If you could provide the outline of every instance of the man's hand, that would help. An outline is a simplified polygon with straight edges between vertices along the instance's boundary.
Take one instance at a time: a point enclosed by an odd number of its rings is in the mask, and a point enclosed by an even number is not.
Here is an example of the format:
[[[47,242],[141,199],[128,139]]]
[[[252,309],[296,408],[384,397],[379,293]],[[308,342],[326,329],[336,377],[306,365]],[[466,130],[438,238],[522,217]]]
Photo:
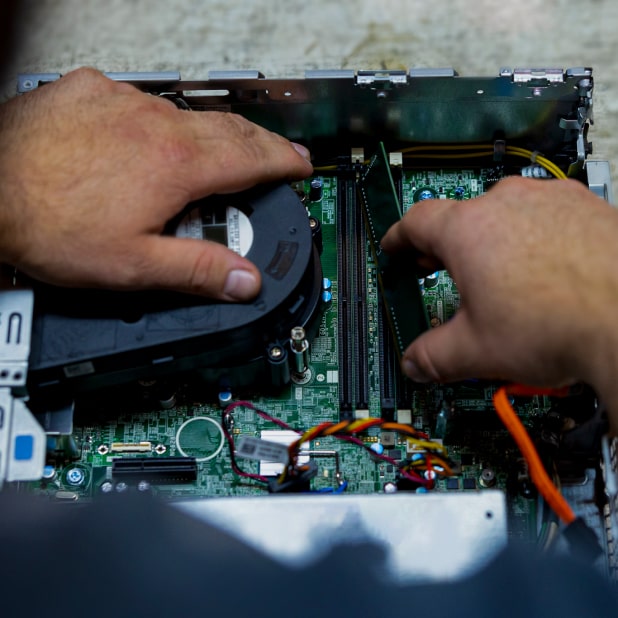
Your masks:
[[[0,106],[0,259],[39,279],[59,285],[127,289],[164,288],[229,300],[246,300],[259,292],[260,276],[254,265],[221,245],[209,242],[160,236],[167,222],[190,201],[215,193],[233,193],[263,182],[307,177],[312,170],[307,150],[238,116],[224,113],[180,111],[170,101],[143,93],[129,85],[111,81],[93,69],[82,69]]]
[[[470,378],[500,378],[534,385],[557,386],[580,380],[593,384],[615,412],[618,377],[618,324],[616,309],[618,301],[618,213],[576,181],[544,181],[513,178],[503,181],[481,198],[464,202],[428,200],[417,204],[383,237],[382,246],[387,252],[414,248],[421,252],[420,265],[429,268],[446,268],[454,279],[461,294],[461,308],[452,320],[424,334],[409,346],[404,355],[403,369],[413,379],[419,381],[449,381]]]

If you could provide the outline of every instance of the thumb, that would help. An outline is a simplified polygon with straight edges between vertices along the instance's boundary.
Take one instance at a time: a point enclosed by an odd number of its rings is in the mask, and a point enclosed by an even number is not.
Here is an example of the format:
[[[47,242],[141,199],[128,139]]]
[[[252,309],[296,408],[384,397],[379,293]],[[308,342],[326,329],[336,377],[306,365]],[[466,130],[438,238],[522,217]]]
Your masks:
[[[140,248],[140,260],[139,287],[166,289],[186,293],[200,295],[227,301],[244,301],[249,300],[258,294],[261,284],[261,276],[255,265],[219,243],[203,240],[158,236],[144,238]]]
[[[481,338],[474,332],[464,308],[460,309],[450,321],[422,334],[407,347],[402,359],[402,369],[407,376],[414,381],[423,383],[430,382],[445,382],[476,378],[496,377],[495,373],[497,368],[481,345]]]

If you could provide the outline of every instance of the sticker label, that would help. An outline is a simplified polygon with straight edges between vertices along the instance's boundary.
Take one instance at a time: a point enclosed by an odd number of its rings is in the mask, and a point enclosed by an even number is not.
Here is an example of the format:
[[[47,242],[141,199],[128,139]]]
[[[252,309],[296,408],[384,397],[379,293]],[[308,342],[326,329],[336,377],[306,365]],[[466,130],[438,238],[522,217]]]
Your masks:
[[[253,460],[275,462],[285,464],[289,462],[288,449],[286,445],[267,441],[250,436],[242,436],[237,443],[236,455],[244,458]]]
[[[176,237],[211,241],[222,244],[243,257],[247,255],[253,242],[253,229],[249,219],[243,212],[232,206],[216,205],[218,206],[202,206],[191,211],[183,218],[176,230]]]

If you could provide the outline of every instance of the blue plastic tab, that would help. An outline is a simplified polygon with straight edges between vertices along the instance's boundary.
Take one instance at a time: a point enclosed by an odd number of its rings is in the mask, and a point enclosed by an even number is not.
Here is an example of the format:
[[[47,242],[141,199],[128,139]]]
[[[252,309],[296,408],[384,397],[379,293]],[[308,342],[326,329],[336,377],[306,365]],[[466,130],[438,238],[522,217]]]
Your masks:
[[[34,439],[32,435],[20,435],[15,438],[14,459],[19,461],[32,460],[34,449]]]

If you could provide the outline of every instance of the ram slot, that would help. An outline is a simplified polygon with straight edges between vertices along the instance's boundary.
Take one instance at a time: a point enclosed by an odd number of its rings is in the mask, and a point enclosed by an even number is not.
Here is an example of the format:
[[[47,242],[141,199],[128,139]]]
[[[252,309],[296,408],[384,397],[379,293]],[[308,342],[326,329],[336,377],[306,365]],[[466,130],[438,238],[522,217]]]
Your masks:
[[[386,316],[384,316],[383,326],[387,334],[388,342],[392,350],[391,359],[393,370],[393,382],[395,385],[397,410],[410,409],[412,404],[412,393],[411,382],[403,373],[399,365],[395,346],[389,328]],[[403,169],[398,167],[392,167],[391,172],[401,207],[406,203],[404,194],[403,173]],[[383,302],[381,299],[380,305],[383,309]]]
[[[396,355],[395,348],[390,331],[387,319],[385,315],[383,301],[380,296],[378,307],[378,326],[379,348],[379,358],[380,402],[381,416],[388,421],[395,421],[395,408],[396,386],[400,377]]]
[[[352,281],[350,265],[351,241],[350,219],[348,206],[349,182],[342,179],[338,183],[337,216],[337,230],[338,294],[338,349],[339,403],[341,420],[348,420],[352,418],[353,402],[352,403],[353,384],[352,347],[353,339],[351,335],[353,326],[352,295]]]
[[[355,245],[354,258],[352,265],[354,276],[354,300],[355,312],[354,352],[355,382],[355,406],[358,414],[368,413],[369,401],[368,346],[367,287],[367,236],[362,208],[356,199],[357,193],[354,189],[351,202],[354,230]]]

